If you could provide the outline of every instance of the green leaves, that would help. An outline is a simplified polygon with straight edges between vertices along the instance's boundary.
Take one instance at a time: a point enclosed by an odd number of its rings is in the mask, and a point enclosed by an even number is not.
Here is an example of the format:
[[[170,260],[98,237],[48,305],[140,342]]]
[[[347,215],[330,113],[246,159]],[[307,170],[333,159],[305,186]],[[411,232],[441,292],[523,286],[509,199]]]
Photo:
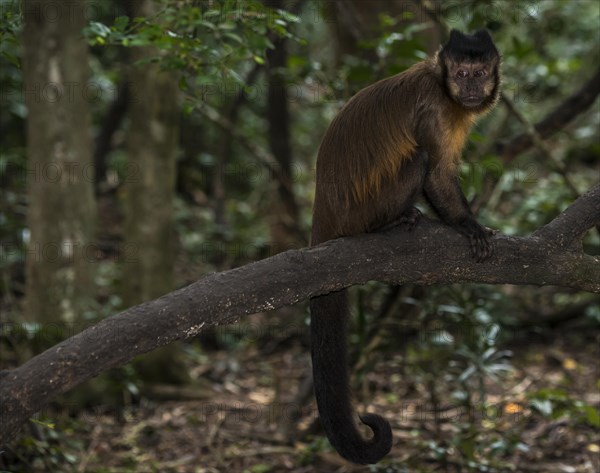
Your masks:
[[[162,67],[189,72],[195,76],[208,74],[220,79],[223,74],[239,82],[243,82],[237,70],[243,62],[250,61],[262,65],[266,63],[266,50],[274,48],[273,41],[276,37],[294,37],[289,31],[290,25],[299,21],[298,17],[282,10],[271,10],[259,3],[240,7],[240,3],[224,0],[203,4],[203,8],[185,2],[181,3],[165,2],[161,10],[152,17],[130,19],[125,16],[116,17],[111,26],[94,20],[84,29],[84,34],[91,45],[118,45],[128,47],[153,46],[161,52],[160,59]]]
[[[18,8],[18,2],[7,4],[0,2],[0,56],[18,69],[21,67],[18,55],[16,54],[20,48],[20,42],[18,37],[22,27],[21,17]]]
[[[88,39],[91,45],[101,45],[106,44],[107,40],[111,33],[111,29],[105,25],[99,22],[92,21],[84,30],[84,34]]]
[[[572,398],[567,391],[562,389],[545,388],[537,391],[529,396],[531,407],[545,417],[552,419],[558,419],[562,417],[573,419],[575,422],[584,423],[596,428],[600,428],[600,413],[594,406]]]

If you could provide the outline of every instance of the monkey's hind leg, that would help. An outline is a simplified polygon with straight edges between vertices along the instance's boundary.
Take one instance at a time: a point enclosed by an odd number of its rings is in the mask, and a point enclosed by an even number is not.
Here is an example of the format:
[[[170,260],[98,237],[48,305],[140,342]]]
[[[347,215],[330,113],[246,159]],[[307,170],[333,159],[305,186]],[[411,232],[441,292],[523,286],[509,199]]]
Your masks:
[[[420,220],[422,213],[413,205],[423,190],[426,178],[429,155],[425,150],[418,148],[410,158],[405,161],[398,176],[391,182],[389,187],[384,194],[386,198],[382,200],[381,204],[384,209],[385,216],[382,220],[382,224],[377,229],[377,231],[385,231],[397,226],[408,231],[412,231]]]
[[[403,213],[397,218],[389,223],[382,226],[378,231],[386,231],[396,227],[399,227],[409,232],[413,230],[419,221],[422,216],[421,211],[415,207],[411,207]]]

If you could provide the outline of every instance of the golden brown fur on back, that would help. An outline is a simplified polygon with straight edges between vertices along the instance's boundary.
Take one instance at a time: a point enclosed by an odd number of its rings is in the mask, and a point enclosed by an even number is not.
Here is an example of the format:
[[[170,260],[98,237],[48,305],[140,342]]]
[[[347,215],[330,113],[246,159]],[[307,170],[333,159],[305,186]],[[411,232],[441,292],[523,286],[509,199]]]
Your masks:
[[[373,202],[380,202],[376,207],[381,207],[383,193],[394,193],[394,186],[401,186],[403,167],[428,137],[418,135],[437,134],[436,149],[428,149],[433,166],[456,167],[459,163],[463,147],[477,114],[459,106],[445,93],[435,58],[417,64],[403,72],[375,83],[354,95],[334,119],[324,137],[319,150],[317,162],[317,182],[314,213],[314,220],[318,222],[318,228],[313,230],[312,245],[339,236],[370,231],[372,222],[379,219]]]

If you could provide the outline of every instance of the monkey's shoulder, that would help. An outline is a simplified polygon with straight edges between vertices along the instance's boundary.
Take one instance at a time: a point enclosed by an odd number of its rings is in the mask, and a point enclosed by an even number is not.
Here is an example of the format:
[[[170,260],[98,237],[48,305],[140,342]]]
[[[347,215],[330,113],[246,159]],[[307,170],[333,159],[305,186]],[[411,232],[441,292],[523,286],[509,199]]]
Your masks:
[[[339,113],[348,115],[357,114],[363,118],[376,117],[386,117],[396,119],[397,114],[409,115],[413,112],[426,108],[430,105],[438,106],[443,103],[447,102],[447,95],[444,91],[443,83],[431,61],[424,61],[414,65],[408,69],[395,75],[380,80],[362,89],[349,100]]]

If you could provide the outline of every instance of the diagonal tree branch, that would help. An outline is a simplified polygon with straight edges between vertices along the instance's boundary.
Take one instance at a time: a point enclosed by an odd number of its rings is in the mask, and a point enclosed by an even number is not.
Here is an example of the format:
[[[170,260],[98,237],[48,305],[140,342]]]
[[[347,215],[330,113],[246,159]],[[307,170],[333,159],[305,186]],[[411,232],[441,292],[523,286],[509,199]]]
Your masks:
[[[395,229],[382,233],[362,235],[330,241],[316,247],[290,251],[228,271],[208,275],[196,282],[153,301],[139,305],[106,319],[40,354],[14,370],[0,373],[0,447],[13,439],[21,424],[55,397],[108,369],[127,363],[134,357],[179,339],[191,337],[212,326],[231,323],[242,316],[294,304],[313,296],[376,280],[392,284],[447,284],[461,282],[503,284],[559,285],[600,293],[600,258],[584,254],[572,243],[599,220],[600,184],[580,198],[557,218],[530,237],[511,237],[500,235],[494,236],[495,253],[486,263],[477,263],[471,257],[467,240],[442,223],[425,219],[410,233]]]
[[[567,248],[572,246],[575,249],[581,250],[582,237],[590,228],[600,226],[600,185],[590,190],[580,198],[551,222],[538,230],[531,236],[548,241],[554,241],[556,245]]]
[[[541,140],[545,140],[563,128],[580,114],[590,108],[600,93],[600,66],[593,77],[549,114],[529,130],[507,141],[500,141],[491,148],[501,159],[505,165],[509,163],[520,154],[526,151],[535,144],[540,144]],[[498,179],[486,175],[482,191],[473,200],[471,207],[475,214],[487,202],[493,192]],[[518,110],[511,106],[511,101],[505,101],[511,112],[518,114]],[[577,192],[572,183],[567,183],[572,192]],[[563,176],[567,175],[563,171]]]
[[[536,132],[542,139],[546,139],[562,129],[577,116],[592,106],[596,98],[600,93],[600,66],[592,78],[581,87],[578,91],[574,93],[541,121],[534,126]],[[502,157],[503,162],[507,163],[529,148],[534,145],[534,138],[531,133],[526,132],[516,136],[507,142],[499,143],[496,148],[496,153]]]

